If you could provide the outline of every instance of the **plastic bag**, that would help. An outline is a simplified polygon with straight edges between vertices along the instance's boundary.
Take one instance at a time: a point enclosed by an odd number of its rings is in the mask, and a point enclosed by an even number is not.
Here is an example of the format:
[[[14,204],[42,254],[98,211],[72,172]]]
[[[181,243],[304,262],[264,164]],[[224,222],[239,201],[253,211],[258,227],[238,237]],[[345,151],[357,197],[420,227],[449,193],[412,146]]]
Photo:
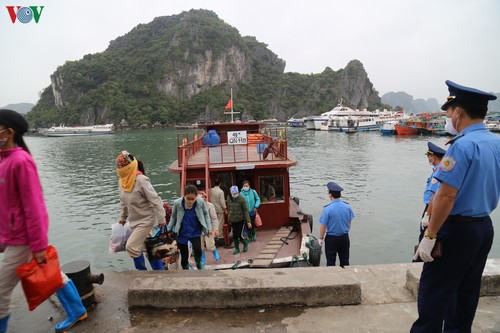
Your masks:
[[[56,250],[53,246],[49,245],[46,251],[46,263],[37,264],[36,258],[30,261],[30,262],[17,268],[17,273],[21,281],[22,285],[28,304],[29,310],[32,311],[64,285],[62,278],[58,257]]]
[[[109,253],[111,254],[122,251],[125,251],[127,242],[132,232],[129,226],[129,222],[127,222],[123,225],[118,222],[111,225],[112,232],[111,233],[111,237],[109,243]]]
[[[262,225],[262,220],[259,214],[257,213],[256,212],[255,221],[255,226],[257,227],[261,227]]]

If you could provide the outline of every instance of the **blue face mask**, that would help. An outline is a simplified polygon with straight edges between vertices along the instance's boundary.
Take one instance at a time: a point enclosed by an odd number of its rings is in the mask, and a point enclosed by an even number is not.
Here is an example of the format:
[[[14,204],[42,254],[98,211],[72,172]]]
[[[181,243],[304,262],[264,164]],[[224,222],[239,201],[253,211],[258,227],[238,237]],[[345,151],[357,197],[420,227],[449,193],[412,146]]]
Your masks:
[[[244,186],[243,188],[242,186],[242,191],[247,191],[245,192],[249,191],[250,187],[246,186]]]

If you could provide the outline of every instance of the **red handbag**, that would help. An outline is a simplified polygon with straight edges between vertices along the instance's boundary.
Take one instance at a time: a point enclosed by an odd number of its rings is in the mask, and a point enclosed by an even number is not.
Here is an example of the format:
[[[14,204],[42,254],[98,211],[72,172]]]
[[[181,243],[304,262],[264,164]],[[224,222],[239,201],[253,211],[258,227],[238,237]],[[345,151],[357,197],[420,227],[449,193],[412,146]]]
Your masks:
[[[256,214],[255,219],[255,226],[258,227],[262,226],[262,221],[260,216],[257,212]]]
[[[30,261],[30,262],[17,268],[17,273],[21,281],[25,296],[28,303],[29,310],[32,311],[64,285],[62,278],[58,257],[56,250],[53,246],[49,245],[46,251],[46,263],[37,264],[36,258]]]

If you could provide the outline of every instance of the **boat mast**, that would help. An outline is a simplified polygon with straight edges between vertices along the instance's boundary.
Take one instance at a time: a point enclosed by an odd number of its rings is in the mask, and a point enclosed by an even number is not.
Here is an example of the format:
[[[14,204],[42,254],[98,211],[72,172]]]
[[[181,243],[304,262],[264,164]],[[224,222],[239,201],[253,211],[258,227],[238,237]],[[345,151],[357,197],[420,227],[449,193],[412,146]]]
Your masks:
[[[231,95],[230,102],[228,103],[230,106],[230,112],[223,112],[226,114],[231,114],[231,123],[234,123],[234,114],[239,114],[239,112],[234,112],[233,105],[233,98],[232,87],[231,89]],[[226,107],[227,109],[227,106]]]

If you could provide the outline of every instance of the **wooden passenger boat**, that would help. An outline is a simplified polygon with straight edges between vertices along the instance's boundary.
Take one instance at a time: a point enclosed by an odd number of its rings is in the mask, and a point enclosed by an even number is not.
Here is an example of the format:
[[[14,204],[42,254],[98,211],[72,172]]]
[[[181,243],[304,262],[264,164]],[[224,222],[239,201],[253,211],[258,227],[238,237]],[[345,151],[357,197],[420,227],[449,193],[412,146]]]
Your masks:
[[[302,212],[299,206],[299,200],[290,194],[289,168],[298,164],[297,159],[288,153],[288,143],[286,139],[286,128],[267,129],[265,123],[253,122],[251,123],[232,123],[200,124],[197,132],[178,135],[178,159],[170,165],[169,170],[180,175],[181,196],[186,185],[192,184],[209,195],[209,190],[218,178],[223,182],[221,186],[227,198],[231,185],[237,185],[240,190],[243,180],[249,180],[252,188],[260,195],[261,203],[258,211],[263,223],[257,230],[257,241],[249,243],[248,251],[233,255],[232,242],[226,218],[224,229],[224,246],[217,248],[221,259],[216,262],[210,252],[206,253],[206,266],[210,269],[223,269],[239,267],[260,268],[304,266],[320,266],[321,250],[317,239],[312,234],[313,221],[311,216]],[[270,185],[274,187],[275,197],[266,197],[265,187]]]

